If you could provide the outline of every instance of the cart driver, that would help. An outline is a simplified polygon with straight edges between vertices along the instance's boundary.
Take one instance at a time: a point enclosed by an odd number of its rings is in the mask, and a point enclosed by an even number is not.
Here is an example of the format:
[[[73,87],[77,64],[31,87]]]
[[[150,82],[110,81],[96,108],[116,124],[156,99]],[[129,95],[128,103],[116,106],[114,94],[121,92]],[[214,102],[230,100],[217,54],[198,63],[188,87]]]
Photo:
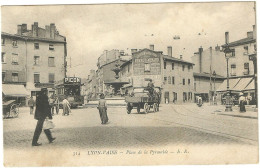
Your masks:
[[[152,79],[150,79],[148,84],[147,89],[151,97],[153,95],[154,89],[154,85],[152,81]]]

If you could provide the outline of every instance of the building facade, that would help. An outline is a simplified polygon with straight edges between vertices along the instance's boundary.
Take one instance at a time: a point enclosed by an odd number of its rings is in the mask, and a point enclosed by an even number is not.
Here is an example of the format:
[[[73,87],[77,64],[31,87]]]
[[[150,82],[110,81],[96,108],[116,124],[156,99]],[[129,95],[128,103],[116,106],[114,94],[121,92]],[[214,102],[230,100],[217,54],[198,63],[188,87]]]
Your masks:
[[[66,76],[66,67],[67,45],[65,36],[60,35],[56,28],[55,24],[46,25],[45,29],[38,26],[38,22],[33,22],[35,23],[31,26],[31,30],[27,29],[27,24],[18,25],[16,34],[1,33],[2,41],[2,80],[3,84],[23,84],[30,93],[40,89],[36,88],[47,87],[50,91],[54,86],[54,82],[61,80]]]
[[[178,58],[172,57],[172,48],[168,46],[168,55],[163,55],[163,52],[159,51],[154,51],[154,47],[152,44],[149,49],[136,50],[132,54],[132,59],[128,61],[121,65],[121,78],[125,81],[129,81],[129,84],[127,84],[122,87],[130,93],[132,88],[146,87],[150,79],[152,80],[156,88],[160,88],[161,94],[161,98],[162,103],[176,103],[191,102],[193,99],[193,64],[189,62],[182,60],[182,58]]]

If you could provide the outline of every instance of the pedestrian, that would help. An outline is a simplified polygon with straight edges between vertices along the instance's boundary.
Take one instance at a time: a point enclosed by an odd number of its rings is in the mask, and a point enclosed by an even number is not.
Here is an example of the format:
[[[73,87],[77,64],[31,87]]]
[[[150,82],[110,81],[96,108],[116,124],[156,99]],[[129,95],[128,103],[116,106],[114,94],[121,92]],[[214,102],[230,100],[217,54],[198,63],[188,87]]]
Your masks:
[[[69,115],[70,111],[71,112],[70,108],[70,104],[66,98],[67,97],[65,97],[62,103],[63,105],[63,115]]]
[[[30,109],[30,115],[33,115],[34,108],[35,104],[35,102],[32,96],[31,96],[28,102],[28,105]]]
[[[52,95],[49,99],[49,103],[51,110],[51,114],[54,115],[54,96]]]
[[[240,93],[239,103],[240,107],[240,112],[246,112],[245,106],[246,104],[246,98],[245,98],[243,93]]]
[[[98,104],[98,108],[100,116],[101,121],[102,123],[100,124],[106,124],[108,121],[107,110],[107,106],[104,94],[103,93],[100,95],[100,99]]]
[[[47,93],[47,88],[42,88],[39,94],[36,99],[36,106],[35,115],[34,117],[37,121],[38,119],[34,134],[32,142],[32,146],[39,146],[42,144],[38,143],[38,141],[39,137],[42,131],[43,125],[46,118],[52,119],[52,117],[49,105]],[[49,143],[51,143],[57,138],[53,138],[49,129],[45,129],[44,132],[46,135],[49,141]]]
[[[54,104],[57,116],[59,113],[59,102],[60,104],[58,96],[55,95],[55,99]]]

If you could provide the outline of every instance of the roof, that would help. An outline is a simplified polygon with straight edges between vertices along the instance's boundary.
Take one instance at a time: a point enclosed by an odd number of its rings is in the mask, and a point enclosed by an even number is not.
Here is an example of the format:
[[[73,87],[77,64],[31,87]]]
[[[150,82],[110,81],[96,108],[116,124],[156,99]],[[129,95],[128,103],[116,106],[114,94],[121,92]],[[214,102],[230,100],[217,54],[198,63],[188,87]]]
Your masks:
[[[202,73],[198,73],[194,72],[193,74],[194,78],[195,76],[198,77],[203,77],[210,78],[210,73],[204,73],[206,72]],[[219,75],[217,75],[217,73],[215,78],[212,74],[211,77],[214,78],[223,79],[226,77]]]
[[[30,95],[30,93],[25,89],[24,85],[16,85],[6,84],[2,84],[2,91],[5,96],[14,97],[26,97]]]
[[[3,32],[1,32],[1,36],[7,36],[20,39],[25,40],[32,40],[33,42],[33,40],[37,41],[35,40],[40,41],[51,42],[62,43],[66,43],[66,41],[64,40],[60,40],[48,38],[43,38],[28,36],[25,35],[11,34]]]
[[[164,55],[163,59],[164,57],[164,59],[173,61],[178,62],[185,63],[193,65],[195,65],[195,64],[184,60],[173,57],[172,57],[165,55]]]
[[[228,43],[229,47],[232,47],[242,45],[251,43],[255,43],[256,41],[257,40],[252,37],[246,37],[248,38],[244,38],[230,43]],[[224,45],[221,46],[224,47],[228,44],[224,44]]]
[[[113,63],[117,61],[121,61],[119,62],[123,61],[121,62],[127,62],[127,60],[123,60],[119,58],[117,59],[116,59],[110,62],[104,64],[99,67],[101,68],[106,65]]]

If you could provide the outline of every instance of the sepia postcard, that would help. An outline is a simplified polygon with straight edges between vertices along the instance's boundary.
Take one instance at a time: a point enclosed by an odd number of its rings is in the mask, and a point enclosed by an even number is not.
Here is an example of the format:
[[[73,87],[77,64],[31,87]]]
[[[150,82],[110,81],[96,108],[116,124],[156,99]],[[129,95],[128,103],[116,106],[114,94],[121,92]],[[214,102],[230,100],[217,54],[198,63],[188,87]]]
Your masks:
[[[256,1],[234,2],[190,2],[99,4],[55,5],[39,5],[1,6],[2,116],[3,130],[3,165],[7,167],[52,167],[113,166],[194,165],[259,164],[258,110]]]

